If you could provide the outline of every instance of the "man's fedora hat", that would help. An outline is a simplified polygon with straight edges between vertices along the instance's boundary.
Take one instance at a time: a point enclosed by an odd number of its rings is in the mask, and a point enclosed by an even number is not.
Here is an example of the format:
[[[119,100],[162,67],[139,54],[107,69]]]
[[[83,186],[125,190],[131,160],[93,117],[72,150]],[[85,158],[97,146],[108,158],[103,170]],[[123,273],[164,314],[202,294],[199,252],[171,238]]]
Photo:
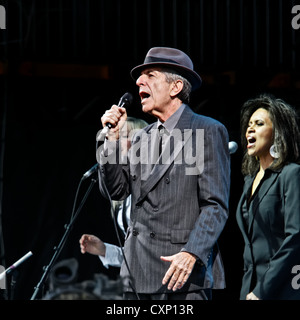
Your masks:
[[[144,69],[156,66],[160,67],[167,67],[176,71],[190,82],[192,86],[192,91],[200,87],[202,82],[201,77],[195,72],[193,68],[193,64],[189,56],[180,50],[174,48],[164,47],[154,47],[149,50],[146,56],[143,64],[137,66],[131,70],[131,75],[134,80],[137,80],[141,73]]]

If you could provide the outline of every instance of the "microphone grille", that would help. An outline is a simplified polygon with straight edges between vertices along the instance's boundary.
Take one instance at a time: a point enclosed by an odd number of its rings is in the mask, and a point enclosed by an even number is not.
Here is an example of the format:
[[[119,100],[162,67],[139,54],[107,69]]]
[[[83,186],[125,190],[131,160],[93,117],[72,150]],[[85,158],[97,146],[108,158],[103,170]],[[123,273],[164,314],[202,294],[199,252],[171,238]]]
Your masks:
[[[133,97],[131,93],[127,92],[122,96],[121,100],[122,102],[123,105],[124,103],[124,107],[128,106],[132,103],[133,99]]]

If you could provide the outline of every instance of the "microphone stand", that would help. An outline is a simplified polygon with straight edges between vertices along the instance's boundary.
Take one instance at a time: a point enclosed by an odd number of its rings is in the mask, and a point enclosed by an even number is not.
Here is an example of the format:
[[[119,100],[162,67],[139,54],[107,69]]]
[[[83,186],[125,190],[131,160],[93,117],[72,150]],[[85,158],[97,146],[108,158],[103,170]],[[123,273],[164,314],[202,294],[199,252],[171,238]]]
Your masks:
[[[30,300],[35,300],[36,297],[39,292],[40,288],[43,284],[47,277],[54,263],[61,252],[69,234],[73,226],[75,221],[78,216],[92,189],[94,185],[97,181],[97,179],[91,179],[90,185],[85,194],[76,212],[72,217],[70,223],[65,225],[65,232],[58,246],[53,248],[55,249],[54,253],[51,259],[49,264],[43,268],[44,272],[39,282],[35,288],[35,290]],[[81,182],[84,179],[82,178]]]
[[[10,300],[14,300],[15,288],[17,280],[19,274],[17,270],[14,269],[11,273],[10,291]]]

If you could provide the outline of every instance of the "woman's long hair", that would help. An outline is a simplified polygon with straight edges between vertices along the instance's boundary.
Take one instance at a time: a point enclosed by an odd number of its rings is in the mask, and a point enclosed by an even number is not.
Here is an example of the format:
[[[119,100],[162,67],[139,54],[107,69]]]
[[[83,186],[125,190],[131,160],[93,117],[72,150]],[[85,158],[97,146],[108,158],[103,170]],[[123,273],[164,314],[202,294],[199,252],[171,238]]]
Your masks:
[[[244,151],[244,154],[242,162],[242,173],[245,175],[254,175],[259,168],[259,159],[256,158],[247,154],[247,146],[246,131],[248,127],[249,121],[252,115],[257,109],[262,108],[268,111],[273,127],[273,144],[277,153],[279,154],[279,158],[274,160],[270,168],[275,169],[275,170],[281,168],[286,164],[291,162],[300,163],[300,134],[298,120],[298,116],[296,112],[292,107],[282,100],[267,94],[263,94],[254,99],[251,99],[244,103],[241,110],[240,124],[241,132],[241,144]]]
[[[138,118],[128,116],[127,119],[127,129],[129,133],[132,130],[141,129],[147,126],[148,124],[145,120]],[[123,201],[125,200],[114,200],[112,201],[114,212],[116,209],[116,207],[118,207],[123,204]]]

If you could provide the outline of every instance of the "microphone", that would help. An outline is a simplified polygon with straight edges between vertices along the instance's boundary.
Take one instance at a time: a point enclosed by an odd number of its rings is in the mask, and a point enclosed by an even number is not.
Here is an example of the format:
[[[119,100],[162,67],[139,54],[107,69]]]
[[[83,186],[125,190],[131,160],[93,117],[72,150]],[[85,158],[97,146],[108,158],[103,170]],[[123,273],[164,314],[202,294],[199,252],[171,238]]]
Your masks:
[[[133,96],[129,93],[127,91],[120,99],[118,105],[118,107],[127,107],[131,104],[133,100]],[[105,127],[101,132],[99,136],[98,136],[96,140],[102,140],[99,138],[101,138],[106,135],[109,129],[112,128],[112,124],[108,123],[107,123]]]
[[[87,179],[87,178],[93,174],[93,173],[97,171],[99,165],[98,163],[96,164],[86,172],[83,174],[82,179],[83,180]]]
[[[232,154],[236,152],[238,148],[238,144],[234,141],[230,141],[228,144],[229,153]]]
[[[8,268],[0,274],[0,280],[2,280],[4,278],[5,274],[9,274],[22,263],[32,255],[32,253],[30,250],[28,253],[21,258]]]

